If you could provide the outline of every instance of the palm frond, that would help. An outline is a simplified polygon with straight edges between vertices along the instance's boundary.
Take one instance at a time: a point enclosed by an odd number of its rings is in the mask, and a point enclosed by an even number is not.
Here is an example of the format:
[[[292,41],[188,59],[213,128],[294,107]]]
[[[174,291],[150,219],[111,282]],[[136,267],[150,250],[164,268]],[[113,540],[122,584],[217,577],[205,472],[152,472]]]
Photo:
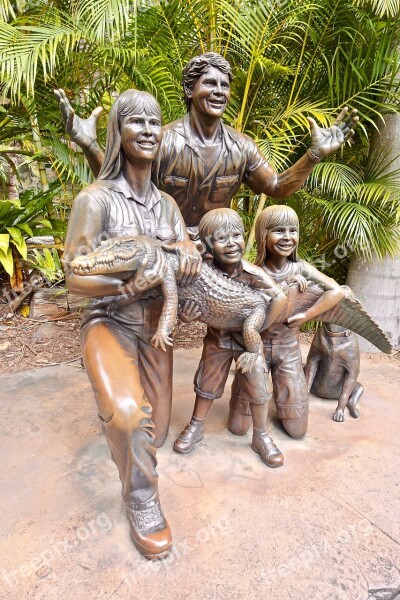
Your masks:
[[[354,0],[355,5],[364,7],[367,6],[372,5],[374,12],[380,17],[389,16],[394,17],[398,17],[400,12],[400,2],[397,0],[374,0],[370,1],[362,0]]]
[[[341,201],[345,201],[353,197],[355,193],[355,188],[361,184],[362,179],[362,175],[358,170],[339,162],[320,162],[314,169],[308,180],[308,187],[313,190],[317,190],[320,194],[336,198]]]

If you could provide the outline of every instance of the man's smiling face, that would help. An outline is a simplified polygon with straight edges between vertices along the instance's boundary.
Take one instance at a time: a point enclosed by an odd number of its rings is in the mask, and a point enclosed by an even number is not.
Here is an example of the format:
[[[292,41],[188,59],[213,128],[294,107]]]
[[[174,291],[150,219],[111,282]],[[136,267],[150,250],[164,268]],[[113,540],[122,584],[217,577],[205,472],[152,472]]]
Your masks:
[[[191,110],[194,109],[197,114],[207,117],[220,118],[225,110],[230,98],[230,83],[228,75],[223,73],[218,69],[214,67],[209,67],[208,71],[200,76],[191,92],[187,94],[191,99]]]

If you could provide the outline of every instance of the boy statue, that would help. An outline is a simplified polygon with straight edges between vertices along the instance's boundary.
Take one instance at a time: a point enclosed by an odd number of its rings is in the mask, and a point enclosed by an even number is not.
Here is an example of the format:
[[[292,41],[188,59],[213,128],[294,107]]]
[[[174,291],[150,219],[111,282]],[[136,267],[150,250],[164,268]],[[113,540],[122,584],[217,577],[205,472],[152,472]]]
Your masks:
[[[286,296],[264,271],[242,259],[245,248],[243,223],[236,212],[228,208],[220,208],[209,211],[200,221],[199,230],[200,239],[213,257],[212,266],[222,272],[226,277],[259,289],[270,299],[267,323],[272,324],[286,305]],[[213,328],[209,326],[204,340],[202,357],[194,379],[196,398],[192,417],[190,422],[174,443],[174,451],[183,454],[189,453],[204,437],[205,419],[214,400],[222,396],[232,361],[237,360],[244,350],[234,335],[228,331]],[[232,399],[238,404],[245,402],[249,403],[253,425],[253,436],[251,448],[260,455],[261,460],[270,467],[281,467],[285,458],[266,431],[267,407],[271,394],[268,384],[268,376],[261,344],[257,360],[250,373],[241,373],[240,384],[232,387]],[[188,323],[201,315],[200,310],[193,302],[189,302],[181,308],[180,319]]]

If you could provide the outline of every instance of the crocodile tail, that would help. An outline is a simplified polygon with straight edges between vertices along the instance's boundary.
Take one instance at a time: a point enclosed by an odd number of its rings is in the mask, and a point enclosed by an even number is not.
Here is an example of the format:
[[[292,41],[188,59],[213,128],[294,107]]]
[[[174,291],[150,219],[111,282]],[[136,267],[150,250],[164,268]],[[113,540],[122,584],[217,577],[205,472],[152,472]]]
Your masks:
[[[341,302],[331,309],[318,316],[317,319],[326,322],[331,322],[346,328],[360,335],[377,347],[378,349],[387,354],[391,354],[392,350],[391,344],[386,335],[379,326],[366,311],[358,300],[352,296],[351,289],[348,293],[349,288],[345,287],[346,296]]]
[[[316,321],[330,322],[350,330],[365,338],[383,352],[389,355],[392,351],[392,347],[390,342],[386,335],[379,326],[365,310],[360,303],[355,297],[351,289],[346,286],[342,286],[345,292],[345,297],[335,306],[329,310],[315,317]],[[281,322],[285,322],[288,317],[307,311],[319,298],[323,294],[324,290],[322,286],[318,284],[312,284],[307,287],[306,292],[299,292],[297,285],[292,285],[288,286],[287,294],[288,298],[286,309],[279,320]]]

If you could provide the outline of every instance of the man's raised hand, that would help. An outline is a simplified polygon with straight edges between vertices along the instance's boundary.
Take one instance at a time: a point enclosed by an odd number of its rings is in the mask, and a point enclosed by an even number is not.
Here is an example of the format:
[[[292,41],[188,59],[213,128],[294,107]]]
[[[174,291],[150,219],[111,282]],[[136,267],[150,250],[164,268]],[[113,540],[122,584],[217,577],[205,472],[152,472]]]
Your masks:
[[[354,135],[354,128],[359,120],[356,108],[349,113],[348,107],[344,107],[331,127],[327,128],[320,128],[312,117],[306,117],[311,126],[311,146],[309,150],[310,156],[316,160],[320,159],[336,151],[347,141]]]
[[[97,126],[97,120],[103,110],[101,106],[94,109],[88,119],[82,119],[76,115],[63,89],[57,89],[54,92],[58,100],[66,131],[74,142],[83,149],[88,149],[97,140],[97,134],[96,130]]]

